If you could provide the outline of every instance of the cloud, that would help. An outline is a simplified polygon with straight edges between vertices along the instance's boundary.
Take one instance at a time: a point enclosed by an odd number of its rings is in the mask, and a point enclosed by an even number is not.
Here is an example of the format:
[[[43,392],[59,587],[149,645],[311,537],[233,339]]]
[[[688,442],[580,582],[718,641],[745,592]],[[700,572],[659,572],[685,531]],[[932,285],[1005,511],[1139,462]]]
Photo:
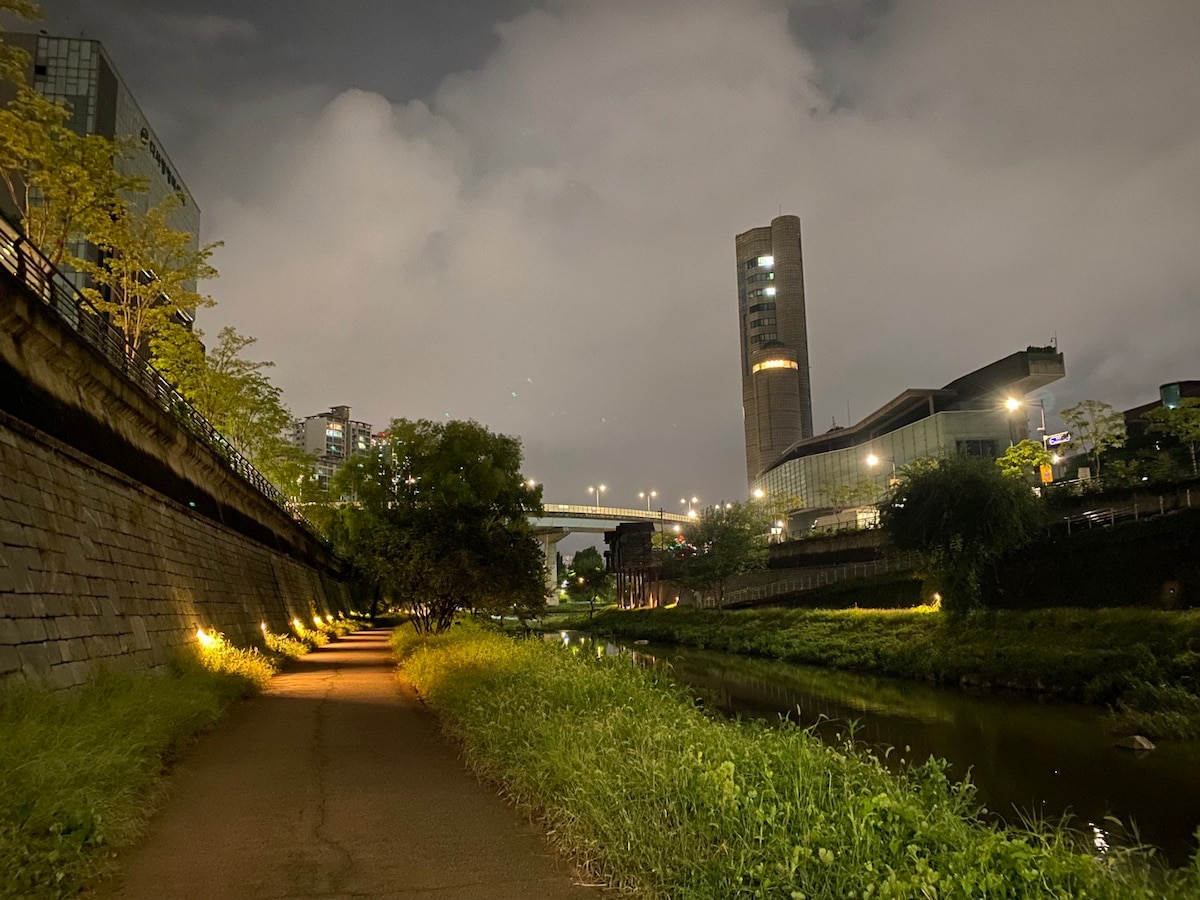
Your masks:
[[[155,25],[165,31],[200,43],[213,44],[228,42],[247,43],[256,41],[259,36],[256,26],[247,19],[209,14],[180,14],[162,13],[152,17]]]
[[[1065,403],[1084,395],[1126,405],[1152,396],[1158,382],[1188,376],[1199,331],[1200,141],[1190,110],[1200,107],[1193,4],[1068,4],[895,5],[857,16],[807,18],[781,2],[556,2],[500,25],[498,47],[479,67],[448,77],[427,101],[391,102],[369,91],[299,92],[230,105],[199,152],[211,236],[225,239],[215,317],[257,336],[298,414],[343,402],[380,425],[393,416],[472,417],[525,439],[529,473],[546,482],[550,500],[584,500],[587,481],[605,480],[622,503],[645,489],[715,500],[744,493],[733,235],[789,211],[803,218],[816,421],[860,417],[908,386],[934,386],[1057,332],[1072,376],[1055,389]],[[820,27],[820,40],[793,34]]]

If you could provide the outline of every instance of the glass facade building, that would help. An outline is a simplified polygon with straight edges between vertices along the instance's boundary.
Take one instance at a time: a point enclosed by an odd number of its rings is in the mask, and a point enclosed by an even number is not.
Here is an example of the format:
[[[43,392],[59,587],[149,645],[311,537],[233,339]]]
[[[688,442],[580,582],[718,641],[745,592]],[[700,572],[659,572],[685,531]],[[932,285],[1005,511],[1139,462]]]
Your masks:
[[[909,389],[856,424],[796,442],[751,481],[751,489],[774,498],[788,500],[795,520],[797,512],[808,511],[810,520],[820,511],[875,503],[882,497],[897,469],[918,459],[956,453],[995,458],[1012,444],[1030,437],[1026,406],[1010,412],[1005,402],[1008,397],[1020,398],[1064,376],[1063,356],[1056,349],[1031,347],[963,376],[940,389]]]
[[[172,228],[190,234],[192,251],[199,249],[201,213],[174,164],[101,44],[94,40],[36,34],[6,34],[6,40],[29,54],[27,82],[48,99],[65,103],[71,112],[67,123],[79,134],[94,134],[128,144],[128,152],[116,159],[116,166],[121,173],[144,178],[147,191],[127,198],[140,213],[174,195],[180,203],[171,220]],[[70,249],[77,256],[95,258],[95,249],[78,243]],[[181,310],[181,321],[190,327],[192,310]],[[75,272],[72,277],[79,280],[82,276]]]

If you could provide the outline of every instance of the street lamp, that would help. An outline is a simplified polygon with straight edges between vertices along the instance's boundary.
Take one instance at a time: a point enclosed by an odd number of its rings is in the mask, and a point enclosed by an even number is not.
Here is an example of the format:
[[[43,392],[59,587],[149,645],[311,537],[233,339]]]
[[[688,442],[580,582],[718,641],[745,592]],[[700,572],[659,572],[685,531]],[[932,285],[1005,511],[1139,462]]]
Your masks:
[[[890,462],[891,466],[891,481],[894,482],[897,480],[897,472],[894,458],[888,457],[882,458],[872,452],[866,458],[867,465],[873,468],[877,466],[884,461]]]
[[[689,517],[695,517],[694,505],[699,503],[699,497],[694,496],[689,500],[685,498],[681,498],[680,503],[688,505],[688,511],[687,513]]]
[[[1036,402],[1040,412],[1040,426],[1038,430],[1041,432],[1041,442],[1044,450],[1046,449],[1048,436],[1046,428],[1044,401],[1041,397],[1033,401],[1023,401],[1015,397],[1010,396],[1006,399],[1005,404],[1006,408],[1009,412],[1013,412],[1031,402]]]
[[[754,490],[753,495],[754,499],[758,500],[762,500],[765,496],[765,492],[762,488],[758,488]]]
[[[646,500],[646,508],[649,513],[652,499],[657,497],[657,491],[652,490],[648,492],[643,491],[638,493],[639,498]]]
[[[587,488],[588,492],[594,494],[595,504],[597,511],[600,507],[601,494],[608,489],[605,484],[600,484],[597,486],[590,486]]]

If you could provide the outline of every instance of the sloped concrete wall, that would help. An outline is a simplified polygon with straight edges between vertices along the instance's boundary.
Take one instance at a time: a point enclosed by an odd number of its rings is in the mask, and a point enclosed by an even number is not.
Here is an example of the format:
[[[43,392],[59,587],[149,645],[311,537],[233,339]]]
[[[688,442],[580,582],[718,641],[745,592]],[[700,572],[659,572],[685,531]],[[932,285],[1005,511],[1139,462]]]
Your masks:
[[[281,633],[292,619],[346,610],[346,588],[316,568],[220,524],[7,415],[0,413],[0,679],[15,677],[63,688],[81,683],[96,666],[154,668],[166,665],[180,647],[194,641],[197,627],[214,628],[243,646],[256,638],[260,622]]]

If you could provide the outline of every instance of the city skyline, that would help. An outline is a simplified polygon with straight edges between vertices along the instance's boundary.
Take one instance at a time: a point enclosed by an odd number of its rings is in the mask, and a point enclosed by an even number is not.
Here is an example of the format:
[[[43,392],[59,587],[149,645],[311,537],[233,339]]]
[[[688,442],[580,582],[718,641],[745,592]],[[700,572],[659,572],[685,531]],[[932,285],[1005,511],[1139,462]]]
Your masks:
[[[985,12],[935,4],[692,3],[439,4],[436,12],[399,4],[386,12],[348,3],[340,15],[305,2],[283,14],[232,3],[46,3],[47,31],[101,39],[206,212],[205,240],[226,240],[210,290],[221,304],[197,322],[211,336],[228,323],[254,336],[295,414],[347,403],[380,427],[394,416],[471,418],[524,439],[527,474],[546,483],[548,500],[587,502],[586,486],[604,480],[613,499],[652,489],[665,498],[735,499],[746,489],[728,239],[785,210],[803,218],[815,433],[856,420],[908,385],[934,386],[1013,347],[1058,341],[1071,357],[1071,373],[1045,398],[1050,411],[1087,397],[1126,407],[1152,399],[1159,383],[1193,377],[1199,328],[1200,128],[1185,112],[1200,103],[1194,4],[1017,6]]]

